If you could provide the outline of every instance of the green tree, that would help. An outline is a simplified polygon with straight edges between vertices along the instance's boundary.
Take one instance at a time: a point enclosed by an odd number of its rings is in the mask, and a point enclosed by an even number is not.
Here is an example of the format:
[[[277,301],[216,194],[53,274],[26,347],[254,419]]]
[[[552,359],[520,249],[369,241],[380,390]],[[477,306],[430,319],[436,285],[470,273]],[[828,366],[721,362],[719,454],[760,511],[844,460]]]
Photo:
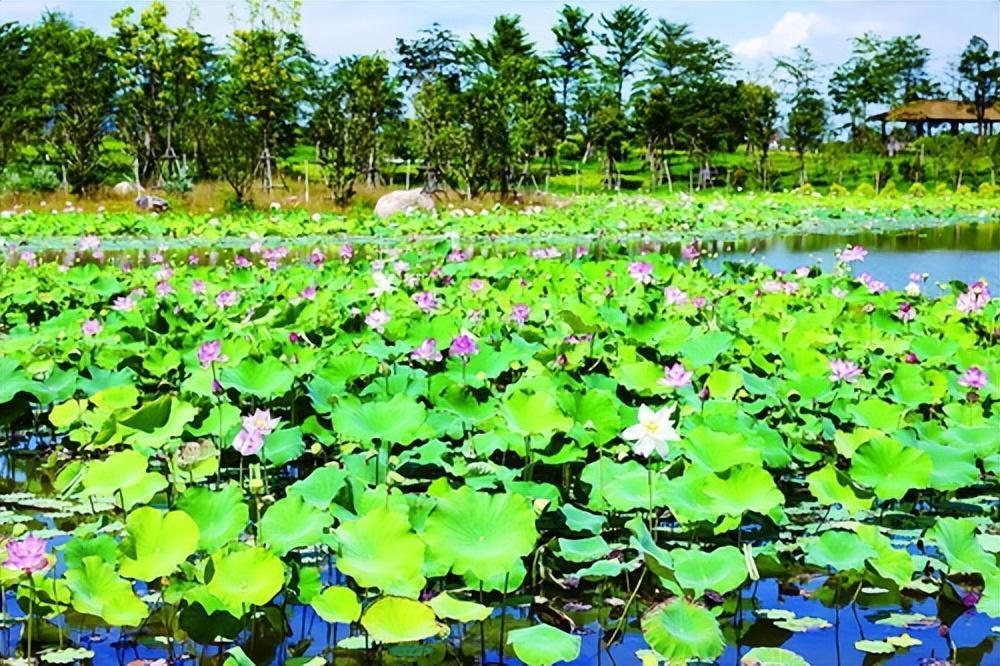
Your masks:
[[[821,144],[825,132],[827,117],[826,103],[819,91],[815,79],[816,65],[811,53],[807,48],[799,46],[792,58],[776,58],[776,67],[782,77],[782,82],[788,89],[786,98],[790,106],[787,121],[787,132],[799,158],[800,166],[800,184],[807,181],[805,156],[807,152],[816,150]]]
[[[779,118],[778,107],[778,94],[770,87],[754,83],[739,83],[737,87],[738,102],[741,110],[748,153],[754,153],[758,155],[757,165],[758,179],[764,187],[768,188],[768,177],[767,162],[770,143],[776,132]]]
[[[981,37],[973,36],[961,54],[957,69],[959,84],[958,89],[961,97],[970,103],[976,116],[979,137],[983,136],[986,128],[985,119],[986,111],[997,103],[998,93],[1000,89],[1000,50],[990,50],[989,43]]]
[[[40,55],[37,50],[31,48],[31,30],[16,23],[0,24],[0,70],[3,74],[0,78],[0,171],[1,173],[12,156],[17,143],[28,138],[37,127],[37,116],[40,103],[40,85],[40,80],[31,76],[36,67],[35,59]]]
[[[113,15],[112,24],[115,29],[112,56],[117,67],[120,89],[117,101],[116,124],[137,162],[139,178],[143,181],[156,177],[161,179],[177,174],[177,160],[176,147],[194,149],[194,133],[191,128],[207,92],[208,80],[214,58],[213,48],[207,37],[187,28],[170,28],[167,24],[167,7],[161,2],[153,2],[135,21],[135,9],[128,7]]]
[[[622,105],[625,82],[636,73],[638,63],[642,56],[647,36],[646,25],[649,17],[645,10],[629,5],[625,5],[617,9],[609,15],[603,13],[598,20],[602,31],[594,35],[604,50],[603,56],[597,58],[597,66],[607,81],[615,91],[618,105]]]
[[[583,81],[592,62],[590,51],[593,42],[587,26],[594,15],[578,7],[565,5],[560,12],[559,22],[551,29],[556,38],[557,46],[551,57],[552,66],[558,81],[560,95],[559,102],[564,120],[563,139],[570,128],[571,96]]]
[[[44,137],[46,148],[65,168],[68,181],[76,193],[89,190],[101,181],[100,166],[106,152],[105,138],[113,128],[112,118],[117,82],[115,67],[108,55],[110,42],[89,29],[76,27],[66,15],[51,12],[44,15],[40,23],[32,30],[31,43],[38,63],[29,86],[37,86],[40,91],[40,116],[45,124]]]

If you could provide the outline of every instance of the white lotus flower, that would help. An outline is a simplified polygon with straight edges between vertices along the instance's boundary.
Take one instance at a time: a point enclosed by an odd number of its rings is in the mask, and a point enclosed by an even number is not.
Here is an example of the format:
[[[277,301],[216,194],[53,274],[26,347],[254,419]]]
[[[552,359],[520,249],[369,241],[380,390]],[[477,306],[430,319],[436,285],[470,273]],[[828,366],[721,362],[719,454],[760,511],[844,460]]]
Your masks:
[[[681,440],[670,417],[674,410],[674,406],[668,406],[655,412],[646,405],[641,405],[638,412],[639,423],[625,429],[622,434],[623,439],[633,442],[633,449],[639,456],[648,457],[655,451],[664,459],[670,450],[667,442]]]
[[[379,271],[377,271],[372,273],[372,277],[375,284],[375,287],[369,291],[373,298],[377,298],[386,293],[390,293],[395,291],[395,285],[392,277]]]

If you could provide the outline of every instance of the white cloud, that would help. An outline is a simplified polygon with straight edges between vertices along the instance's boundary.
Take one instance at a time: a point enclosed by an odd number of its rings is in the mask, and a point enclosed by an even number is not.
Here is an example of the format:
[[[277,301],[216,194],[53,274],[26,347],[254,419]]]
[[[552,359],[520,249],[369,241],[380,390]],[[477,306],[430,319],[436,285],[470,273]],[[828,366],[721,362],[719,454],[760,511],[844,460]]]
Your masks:
[[[755,59],[770,55],[782,55],[790,53],[795,47],[805,42],[814,31],[824,29],[828,24],[828,20],[824,16],[814,13],[804,13],[796,11],[789,11],[784,13],[767,34],[739,41],[733,49],[736,54],[750,59]]]

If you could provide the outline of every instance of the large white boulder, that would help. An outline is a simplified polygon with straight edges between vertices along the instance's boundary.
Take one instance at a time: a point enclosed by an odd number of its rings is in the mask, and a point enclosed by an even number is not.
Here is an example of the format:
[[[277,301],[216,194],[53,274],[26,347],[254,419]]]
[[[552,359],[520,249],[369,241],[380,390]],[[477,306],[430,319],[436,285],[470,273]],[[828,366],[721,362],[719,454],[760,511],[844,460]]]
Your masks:
[[[380,218],[387,218],[400,213],[406,213],[412,210],[425,210],[436,216],[436,210],[434,198],[422,189],[411,189],[394,191],[386,194],[379,198],[375,206],[374,213]]]

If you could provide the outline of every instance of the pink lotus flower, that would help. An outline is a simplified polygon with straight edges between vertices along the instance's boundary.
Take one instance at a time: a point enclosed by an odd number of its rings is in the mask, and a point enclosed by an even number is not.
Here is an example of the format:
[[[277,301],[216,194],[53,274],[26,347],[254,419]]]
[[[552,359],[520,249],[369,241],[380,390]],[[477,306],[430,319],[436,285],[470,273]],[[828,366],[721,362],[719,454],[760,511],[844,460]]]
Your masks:
[[[839,260],[846,263],[859,262],[863,262],[868,253],[866,249],[862,246],[859,245],[855,246],[849,246],[839,253]]]
[[[967,291],[959,296],[956,303],[957,310],[966,314],[979,313],[984,309],[991,299],[991,295],[986,283],[982,281],[978,281],[969,285]]]
[[[447,261],[453,263],[458,263],[466,261],[470,257],[467,253],[460,249],[454,249],[447,255]]]
[[[91,337],[95,336],[101,332],[103,328],[102,324],[97,319],[88,319],[83,322],[81,327],[83,335],[87,337]]]
[[[137,304],[129,295],[116,297],[112,302],[111,309],[120,312],[129,312],[135,309]]]
[[[487,285],[486,282],[480,279],[474,279],[469,282],[469,289],[473,294],[477,294],[485,289]]]
[[[665,302],[669,305],[682,305],[688,302],[688,296],[684,291],[672,285],[664,288],[663,293]]]
[[[44,569],[50,564],[45,553],[47,542],[33,535],[29,535],[22,539],[9,541],[7,545],[7,558],[3,564],[4,568],[12,570],[17,570],[29,575]]]
[[[217,296],[215,300],[216,305],[221,308],[227,308],[236,305],[239,299],[237,292],[230,290],[222,290]]]
[[[701,309],[707,306],[707,299],[703,296],[698,296],[691,300],[693,306],[698,309]]]
[[[982,369],[977,366],[971,366],[966,371],[958,380],[957,384],[973,389],[981,389],[985,387],[988,381],[988,376]]]
[[[427,338],[423,343],[411,352],[411,358],[417,361],[434,362],[442,360],[442,355],[438,350],[436,340],[432,338]]]
[[[917,313],[915,308],[909,302],[904,302],[899,305],[897,313],[898,318],[907,324],[916,318]]]
[[[30,267],[35,268],[38,264],[35,252],[29,251],[24,251],[20,253],[20,261],[26,264]]]
[[[830,361],[829,366],[832,374],[829,377],[830,381],[841,381],[853,384],[862,373],[861,369],[854,362],[847,360],[835,359]]]
[[[165,297],[169,295],[174,293],[174,290],[170,283],[166,281],[158,282],[155,288],[157,295],[161,297]]]
[[[309,256],[309,260],[314,266],[319,267],[323,264],[325,260],[325,255],[319,248],[315,248],[311,250]]]
[[[653,274],[652,276],[653,267],[651,263],[638,261],[630,263],[627,270],[630,277],[638,284],[649,284],[653,282]]]
[[[206,293],[206,283],[201,280],[196,279],[191,282],[191,290],[193,294],[201,295]]]
[[[423,291],[413,295],[412,299],[419,309],[421,309],[425,314],[437,309],[439,305],[434,294],[429,291]]]
[[[478,348],[474,335],[464,330],[455,338],[454,338],[449,348],[449,355],[452,357],[459,357],[465,360],[478,353]]]
[[[249,432],[253,432],[258,433],[264,436],[271,434],[280,423],[281,419],[278,417],[272,417],[270,410],[265,410],[257,409],[253,414],[242,417],[243,429]]]
[[[693,374],[691,371],[687,371],[680,362],[676,362],[672,366],[664,367],[664,377],[657,381],[661,385],[676,388],[680,388],[690,384]]]
[[[261,433],[249,431],[241,429],[233,441],[233,448],[238,451],[241,455],[246,456],[257,454],[263,448],[264,442],[264,437]]]
[[[317,287],[314,285],[309,285],[302,290],[299,295],[301,299],[308,300],[314,300],[317,294]]]
[[[80,250],[85,252],[97,250],[100,246],[101,240],[97,235],[87,235],[80,238],[79,245]]]
[[[384,331],[384,326],[391,321],[390,315],[384,311],[379,309],[374,309],[365,317],[365,323],[372,329],[381,333]]]
[[[201,259],[199,255],[192,253],[187,256],[187,262],[189,266],[196,266],[200,264]]]
[[[693,261],[701,256],[698,241],[696,240],[682,248],[681,253],[682,258],[689,261]]]
[[[242,268],[247,268],[251,266],[251,262],[245,257],[241,255],[235,255],[234,262],[237,267]]]
[[[514,322],[519,326],[523,326],[530,315],[530,309],[526,304],[520,303],[513,306],[509,319]]]
[[[200,363],[203,368],[208,368],[214,363],[225,363],[229,358],[221,353],[221,341],[215,340],[204,343],[199,347],[197,355]]]
[[[341,246],[339,250],[339,254],[340,258],[346,262],[351,260],[354,256],[354,250],[353,245],[349,243],[346,243]]]

